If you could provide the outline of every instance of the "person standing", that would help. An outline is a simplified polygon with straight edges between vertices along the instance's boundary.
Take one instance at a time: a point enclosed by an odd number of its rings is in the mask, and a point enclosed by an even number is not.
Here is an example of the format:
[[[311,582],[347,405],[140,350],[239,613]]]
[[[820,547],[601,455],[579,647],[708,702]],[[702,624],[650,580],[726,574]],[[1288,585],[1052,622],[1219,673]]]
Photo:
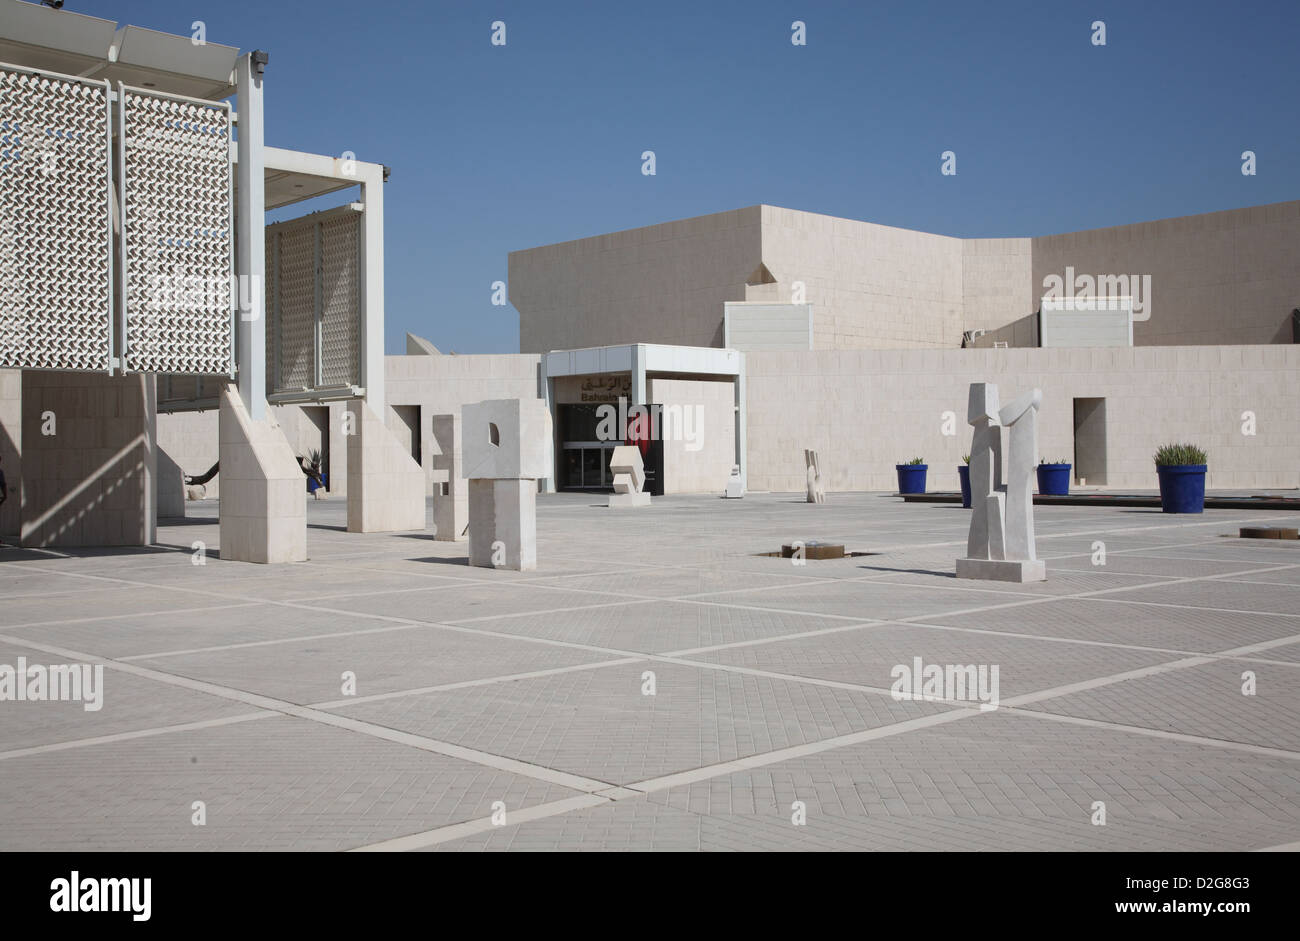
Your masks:
[[[2,506],[7,500],[8,495],[7,486],[2,466],[0,468],[0,506]],[[0,545],[5,544],[1,540]],[[2,455],[0,455],[0,459],[2,459]]]

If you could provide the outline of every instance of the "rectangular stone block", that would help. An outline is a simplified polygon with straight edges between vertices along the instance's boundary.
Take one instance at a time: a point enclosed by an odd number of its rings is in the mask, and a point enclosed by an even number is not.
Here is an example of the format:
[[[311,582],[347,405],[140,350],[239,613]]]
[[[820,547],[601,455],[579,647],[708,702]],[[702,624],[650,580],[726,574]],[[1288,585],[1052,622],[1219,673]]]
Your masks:
[[[476,478],[469,481],[469,512],[468,555],[470,565],[521,571],[536,569],[536,482],[532,479],[511,479],[501,480]]]
[[[609,508],[626,508],[645,507],[651,505],[651,494],[643,492],[631,492],[617,493],[610,494],[608,504]]]
[[[425,526],[425,476],[423,470],[393,433],[364,400],[351,400],[347,407],[352,420],[352,433],[347,436],[348,487],[347,492],[347,528],[349,532],[381,532],[422,530]]]
[[[459,416],[453,414],[433,415],[432,428],[434,440],[434,452],[431,457],[433,476],[433,509],[437,541],[459,541],[466,538],[465,531],[468,518],[468,482],[461,473],[463,459],[462,426]]]
[[[541,399],[500,399],[467,404],[462,407],[462,441],[464,464],[461,474],[468,479],[482,478],[487,479],[544,478],[551,475],[552,424],[549,410]]]
[[[1046,580],[1046,568],[1044,560],[1026,560],[1020,561],[959,558],[956,562],[956,577],[961,578],[1022,583]]]
[[[270,418],[257,422],[251,419],[234,386],[227,385],[220,395],[220,457],[223,482],[220,506],[220,554],[223,559],[271,564],[306,560],[305,486],[303,474],[278,423]]]

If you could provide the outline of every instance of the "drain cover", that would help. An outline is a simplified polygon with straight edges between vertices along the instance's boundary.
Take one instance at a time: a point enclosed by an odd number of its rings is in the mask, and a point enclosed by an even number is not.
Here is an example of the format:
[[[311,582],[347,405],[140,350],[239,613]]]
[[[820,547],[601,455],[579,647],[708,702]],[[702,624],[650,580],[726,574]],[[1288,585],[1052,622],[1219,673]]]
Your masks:
[[[1269,539],[1283,539],[1294,540],[1300,537],[1300,532],[1297,528],[1277,527],[1241,527],[1240,532],[1240,538]]]
[[[797,546],[802,546],[802,557],[811,560],[836,559],[845,557],[844,545],[812,540],[808,540],[800,543],[783,544],[781,555],[785,558],[794,558]]]

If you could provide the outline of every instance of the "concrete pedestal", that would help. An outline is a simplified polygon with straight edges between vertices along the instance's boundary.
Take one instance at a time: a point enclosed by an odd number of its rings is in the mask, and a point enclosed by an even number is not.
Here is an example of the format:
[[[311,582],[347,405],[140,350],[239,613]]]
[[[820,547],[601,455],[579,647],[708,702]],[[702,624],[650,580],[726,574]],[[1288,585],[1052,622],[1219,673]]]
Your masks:
[[[226,385],[220,394],[220,475],[222,479],[220,503],[220,555],[223,559],[271,564],[306,560],[305,487],[303,474],[280,427],[273,419],[253,421],[233,385]]]
[[[631,492],[627,493],[610,493],[608,504],[609,508],[629,508],[646,507],[651,505],[651,494],[644,492]]]
[[[424,530],[426,521],[424,471],[366,402],[352,399],[347,406],[351,421],[351,432],[347,437],[347,531],[352,532],[380,532]]]
[[[437,541],[460,541],[466,538],[464,534],[468,519],[468,481],[463,477],[462,432],[459,417],[453,414],[433,415],[432,425],[436,454],[432,454],[433,486],[433,509]]]
[[[476,479],[469,479],[469,512],[471,521],[468,543],[468,560],[471,565],[522,571],[536,569],[536,501],[537,483],[535,479]]]
[[[154,376],[138,375],[110,377],[100,373],[27,370],[21,375],[21,467],[8,463],[9,506],[20,507],[20,544],[28,547],[136,546],[153,544],[156,536],[156,400]]]
[[[956,577],[961,578],[1000,581],[1022,583],[1046,580],[1046,569],[1044,560],[1028,560],[1024,561],[959,558],[956,562]]]

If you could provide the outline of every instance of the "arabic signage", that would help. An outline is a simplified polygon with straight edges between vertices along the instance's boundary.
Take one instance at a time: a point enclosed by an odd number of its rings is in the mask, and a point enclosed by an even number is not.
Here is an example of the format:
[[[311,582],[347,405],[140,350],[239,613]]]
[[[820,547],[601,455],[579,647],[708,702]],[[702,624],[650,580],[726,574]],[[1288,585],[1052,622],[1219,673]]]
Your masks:
[[[565,377],[557,382],[557,401],[561,403],[617,403],[620,398],[630,400],[632,393],[631,374],[599,374],[590,376],[574,377]]]

